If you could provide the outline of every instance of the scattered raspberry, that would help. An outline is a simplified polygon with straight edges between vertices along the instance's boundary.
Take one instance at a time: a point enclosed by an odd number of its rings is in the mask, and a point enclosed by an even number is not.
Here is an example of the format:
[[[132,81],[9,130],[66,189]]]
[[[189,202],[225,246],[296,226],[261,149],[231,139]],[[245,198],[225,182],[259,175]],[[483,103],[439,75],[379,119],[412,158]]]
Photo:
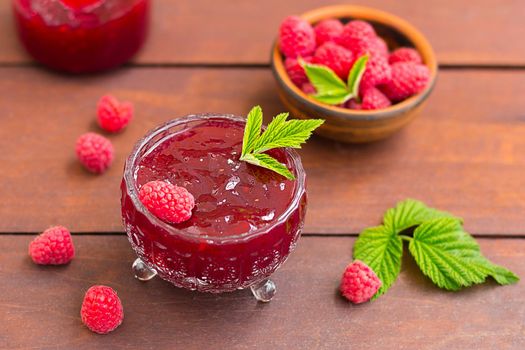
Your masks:
[[[104,95],[99,101],[97,107],[97,116],[99,125],[105,130],[109,132],[118,132],[128,125],[133,116],[133,106],[131,103],[127,102],[120,103],[116,98],[110,95]]]
[[[394,63],[391,67],[392,71],[392,77],[391,81],[379,87],[381,90],[391,101],[400,101],[420,92],[426,87],[430,79],[430,71],[427,66],[410,62],[400,62]]]
[[[343,30],[343,24],[339,20],[333,19],[328,19],[320,22],[314,27],[315,34],[317,46],[320,46],[325,43],[338,40]]]
[[[98,134],[92,132],[81,135],[76,142],[76,155],[79,160],[88,171],[95,173],[103,173],[112,163],[114,155],[114,148],[110,141],[106,138]]]
[[[290,16],[283,21],[280,27],[280,31],[279,40],[281,52],[287,57],[296,58],[299,56],[304,57],[312,55],[315,50],[316,45],[315,34],[314,30],[310,24],[301,18],[294,16]]]
[[[333,70],[344,82],[348,77],[349,72],[354,62],[354,57],[352,52],[332,42],[328,42],[317,48],[314,55],[312,62],[315,63],[326,66]]]
[[[385,58],[377,57],[370,57],[367,63],[366,68],[360,83],[360,89],[361,95],[365,91],[371,88],[381,84],[385,84],[391,81],[392,75],[391,67],[390,66]]]
[[[34,263],[42,265],[56,265],[67,264],[73,259],[75,252],[70,232],[64,226],[56,226],[47,229],[30,243],[29,248],[29,253]]]
[[[124,317],[122,304],[117,294],[112,288],[106,286],[98,285],[90,287],[85,295],[81,309],[81,318],[83,323],[93,332],[101,334],[106,334],[116,329],[122,322]]]
[[[300,65],[298,60],[294,58],[286,58],[285,63],[284,61],[285,68],[290,78],[295,85],[301,87],[305,83],[309,81],[304,70],[302,66]],[[311,62],[313,57],[302,58],[306,62]]]
[[[343,296],[352,302],[357,304],[365,302],[371,299],[372,297],[378,290],[381,287],[382,283],[372,269],[364,263],[358,260],[356,260],[346,267],[341,281],[340,290]]]
[[[164,181],[150,181],[141,187],[139,194],[139,198],[149,211],[162,220],[171,223],[180,223],[187,220],[191,217],[195,204],[193,195],[187,191],[184,187],[179,187]]]
[[[401,47],[392,52],[389,56],[389,64],[393,64],[397,62],[411,62],[415,63],[420,64],[422,63],[422,59],[418,51],[413,48],[405,47]]]
[[[391,102],[381,91],[376,88],[370,88],[363,93],[361,107],[364,110],[372,110],[383,109],[391,106]]]
[[[301,90],[306,94],[308,95],[310,94],[314,94],[317,92],[315,88],[310,82],[306,82],[301,86]]]

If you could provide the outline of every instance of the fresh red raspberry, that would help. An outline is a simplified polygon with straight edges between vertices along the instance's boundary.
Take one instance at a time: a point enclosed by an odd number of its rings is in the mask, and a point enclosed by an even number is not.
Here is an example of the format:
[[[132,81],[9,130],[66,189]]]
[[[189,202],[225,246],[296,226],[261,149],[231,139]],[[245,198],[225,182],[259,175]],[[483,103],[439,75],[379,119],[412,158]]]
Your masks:
[[[309,82],[305,72],[303,67],[299,63],[298,59],[292,58],[286,58],[284,63],[286,71],[292,81],[296,86],[301,87],[304,83]],[[313,57],[307,57],[302,59],[306,62],[311,62]]]
[[[381,84],[389,83],[392,77],[392,73],[391,68],[386,59],[386,58],[377,57],[370,56],[367,62],[366,69],[362,77],[360,84],[360,93],[363,94],[367,90]]]
[[[355,99],[351,99],[345,103],[345,108],[351,109],[354,110],[363,110],[362,105],[361,103],[356,101]]]
[[[280,27],[279,42],[281,51],[286,57],[297,58],[298,56],[305,57],[312,55],[315,50],[316,45],[315,34],[314,30],[310,24],[301,18],[294,16],[290,16],[283,21]]]
[[[79,160],[88,171],[99,174],[105,172],[112,162],[114,157],[114,149],[112,143],[106,138],[98,134],[90,132],[82,135],[76,140],[76,155]]]
[[[317,46],[320,46],[325,43],[330,41],[334,41],[338,40],[343,30],[343,24],[339,20],[333,19],[328,19],[320,22],[314,26],[314,30],[316,39]]]
[[[364,92],[362,97],[361,108],[364,110],[372,110],[383,109],[391,106],[391,102],[381,91],[376,88],[370,88]]]
[[[80,312],[82,321],[91,331],[101,334],[106,334],[114,330],[122,323],[124,315],[122,304],[117,294],[112,288],[101,285],[97,285],[89,288],[85,295]]]
[[[180,223],[187,220],[191,217],[195,204],[193,195],[187,191],[185,187],[179,187],[165,181],[150,181],[142,186],[139,192],[139,198],[149,211],[162,220],[171,223]]]
[[[430,71],[428,67],[424,65],[411,62],[398,62],[391,65],[392,73],[392,77],[391,81],[379,87],[382,92],[392,101],[397,102],[405,99],[424,90],[430,79]]]
[[[393,64],[397,62],[411,62],[415,63],[420,64],[422,63],[422,59],[418,51],[413,48],[406,47],[402,47],[393,51],[389,56],[389,64]]]
[[[357,304],[365,302],[371,299],[381,286],[383,284],[371,268],[361,261],[355,260],[354,262],[347,266],[342,277],[340,288],[340,290],[343,296],[352,302]]]
[[[99,101],[97,107],[97,117],[99,125],[105,130],[109,132],[118,132],[128,125],[133,116],[133,105],[129,102],[124,102],[120,103],[116,98],[110,95],[104,95]]]
[[[342,32],[340,36],[339,43],[345,47],[349,48],[347,45],[351,46],[352,42],[358,40],[367,41],[375,37],[376,37],[376,33],[372,25],[364,21],[360,20],[354,20],[347,23],[344,27]]]
[[[306,82],[301,86],[301,90],[307,95],[314,94],[317,92],[315,88],[310,82]]]
[[[312,62],[318,64],[326,66],[333,70],[343,81],[347,80],[349,72],[354,62],[354,57],[352,52],[337,44],[332,42],[328,42],[317,48],[314,55]]]
[[[55,226],[47,229],[30,243],[29,248],[29,253],[34,263],[42,265],[60,265],[69,263],[73,258],[75,254],[75,251],[70,232],[64,226]]]

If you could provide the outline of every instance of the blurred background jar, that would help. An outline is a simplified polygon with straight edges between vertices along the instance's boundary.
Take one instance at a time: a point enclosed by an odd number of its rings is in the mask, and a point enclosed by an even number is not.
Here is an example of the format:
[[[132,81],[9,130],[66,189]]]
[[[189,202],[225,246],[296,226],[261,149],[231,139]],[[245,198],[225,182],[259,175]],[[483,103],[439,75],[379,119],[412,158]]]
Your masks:
[[[53,69],[73,73],[87,73],[101,71],[116,67],[128,61],[142,46],[147,36],[149,22],[150,0],[12,0],[19,38],[29,53],[38,61]]]

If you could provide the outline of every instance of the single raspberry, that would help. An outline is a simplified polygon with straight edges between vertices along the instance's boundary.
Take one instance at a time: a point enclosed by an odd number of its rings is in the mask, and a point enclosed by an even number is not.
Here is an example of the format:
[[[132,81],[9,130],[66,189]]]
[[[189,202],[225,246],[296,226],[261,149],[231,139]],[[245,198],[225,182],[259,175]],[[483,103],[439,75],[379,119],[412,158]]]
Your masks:
[[[317,48],[313,57],[312,62],[318,64],[326,66],[333,70],[343,81],[347,80],[349,72],[354,62],[354,57],[352,52],[337,44],[332,42],[328,42]]]
[[[362,98],[361,108],[364,110],[372,110],[383,109],[391,106],[391,102],[381,91],[376,88],[370,88],[364,92]]]
[[[292,81],[296,86],[301,87],[304,83],[309,82],[305,72],[303,67],[299,63],[298,59],[292,58],[286,58],[284,63],[286,71]],[[306,62],[311,62],[313,57],[307,57],[302,59]]]
[[[47,229],[33,240],[29,245],[29,253],[34,263],[42,265],[60,265],[69,263],[73,258],[75,254],[75,251],[70,232],[64,226],[55,226]]]
[[[367,62],[366,69],[362,77],[360,84],[360,93],[363,94],[367,90],[381,84],[385,84],[391,81],[392,75],[391,67],[390,66],[385,58],[377,57],[370,57]]]
[[[418,51],[413,48],[406,47],[402,47],[393,51],[389,56],[389,64],[393,64],[397,62],[411,62],[415,63],[420,64],[422,63],[422,59]]]
[[[424,65],[411,62],[398,62],[391,65],[392,75],[392,79],[387,83],[379,87],[382,92],[392,101],[397,102],[405,99],[424,90],[430,80],[430,71],[428,67]]]
[[[301,18],[294,16],[290,16],[283,21],[280,27],[279,42],[281,51],[286,57],[295,58],[299,56],[304,57],[312,55],[315,50],[316,45],[315,34],[314,30],[310,24]]]
[[[357,40],[368,40],[372,38],[376,37],[376,33],[372,25],[367,22],[360,20],[354,20],[347,23],[344,27],[342,32],[340,36],[340,43],[345,46],[351,42]]]
[[[101,285],[97,285],[89,288],[84,297],[80,313],[82,321],[91,331],[101,334],[106,334],[114,330],[122,323],[124,315],[122,304],[117,294],[112,288]]]
[[[310,82],[306,82],[301,86],[301,90],[307,95],[314,94],[317,92],[315,88]]]
[[[360,260],[355,260],[354,262],[347,266],[342,277],[340,288],[340,290],[343,296],[352,302],[357,304],[365,302],[371,299],[381,286],[383,284],[371,268]]]
[[[187,220],[191,217],[195,203],[193,195],[187,191],[185,187],[179,187],[165,181],[150,181],[142,186],[139,192],[139,198],[149,211],[162,220],[171,223],[180,223]]]
[[[114,157],[114,149],[112,143],[106,138],[98,134],[90,132],[82,135],[76,140],[76,155],[79,160],[88,171],[95,173],[104,173],[111,164]]]
[[[104,95],[99,101],[97,107],[97,116],[98,122],[101,128],[109,132],[118,132],[128,125],[133,116],[133,105],[129,102],[124,102],[120,103],[116,98],[110,95]]]
[[[317,46],[321,46],[323,44],[327,42],[334,41],[338,40],[343,30],[343,24],[339,20],[335,19],[328,19],[320,22],[314,26],[314,30],[316,39]]]

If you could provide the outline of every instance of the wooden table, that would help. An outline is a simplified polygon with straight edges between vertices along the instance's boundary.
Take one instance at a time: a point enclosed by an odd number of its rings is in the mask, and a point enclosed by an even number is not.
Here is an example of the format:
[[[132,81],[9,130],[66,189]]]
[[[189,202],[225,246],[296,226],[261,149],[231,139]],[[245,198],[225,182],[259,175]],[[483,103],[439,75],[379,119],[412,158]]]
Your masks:
[[[119,212],[119,185],[124,159],[137,139],[157,123],[189,113],[212,111],[245,114],[254,104],[260,104],[268,115],[282,111],[268,66],[270,47],[280,21],[287,15],[338,1],[306,0],[285,1],[275,0],[257,1],[155,0],[152,32],[148,44],[132,64],[109,74],[81,77],[60,76],[35,66],[19,46],[13,28],[8,1],[0,1],[0,349],[254,349],[525,349],[525,283],[502,288],[491,282],[453,294],[438,289],[419,273],[413,259],[405,255],[401,276],[390,291],[375,302],[354,307],[339,297],[336,290],[342,270],[349,261],[355,236],[365,227],[378,224],[383,211],[405,197],[413,197],[463,216],[467,229],[477,237],[486,256],[525,277],[525,39],[525,6],[522,0],[389,1],[381,0],[357,1],[403,16],[424,32],[434,46],[440,62],[439,81],[420,118],[394,137],[377,144],[350,146],[315,137],[301,152],[309,179],[309,207],[304,234],[295,253],[275,275],[279,292],[270,304],[257,304],[247,290],[218,296],[182,291],[158,279],[143,284],[134,279],[129,268],[134,256],[123,233]],[[87,130],[94,130],[94,107],[98,98],[107,91],[134,102],[138,115],[126,132],[111,137],[116,149],[116,163],[104,176],[90,176],[77,165],[72,149],[76,137]],[[106,284],[118,290],[125,308],[125,322],[108,336],[96,336],[80,324],[79,309],[84,291],[93,284]],[[78,256],[66,267],[37,267],[27,257],[27,245],[34,235],[53,224],[62,224],[74,231]]]

